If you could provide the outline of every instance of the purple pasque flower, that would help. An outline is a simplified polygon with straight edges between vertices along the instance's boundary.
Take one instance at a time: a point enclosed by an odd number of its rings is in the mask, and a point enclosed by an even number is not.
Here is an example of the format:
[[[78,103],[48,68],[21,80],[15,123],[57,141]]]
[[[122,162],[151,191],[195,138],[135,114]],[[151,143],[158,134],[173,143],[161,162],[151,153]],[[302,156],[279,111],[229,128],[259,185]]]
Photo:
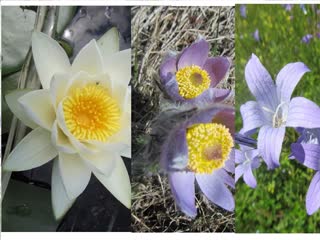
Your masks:
[[[167,56],[160,66],[160,76],[161,82],[166,92],[173,101],[193,104],[197,105],[198,102],[216,102],[224,100],[229,94],[231,90],[223,89],[219,89],[215,88],[219,82],[221,82],[226,76],[230,67],[230,63],[228,59],[224,57],[208,57],[209,51],[209,43],[203,39],[200,39],[183,50],[180,54],[176,55],[171,54]]]
[[[244,145],[240,145],[240,151],[239,149],[235,149],[235,162],[237,165],[235,169],[235,181],[237,182],[240,178],[242,175],[244,181],[248,186],[252,188],[256,188],[257,184],[257,182],[253,174],[253,170],[257,169],[260,165],[261,163],[259,157],[259,152],[258,150]]]
[[[318,211],[320,207],[320,127],[315,129],[304,129],[299,131],[301,135],[297,142],[291,145],[292,156],[296,159],[301,163],[307,167],[313,169],[317,171],[312,180],[307,192],[306,201],[306,207],[308,215],[311,215]]]
[[[257,28],[253,34],[254,39],[258,42],[260,41],[260,38],[259,31]]]
[[[233,145],[234,121],[234,109],[223,105],[215,105],[200,110],[190,118],[174,127],[168,135],[161,149],[161,163],[163,167],[168,173],[171,190],[177,205],[185,214],[191,217],[195,217],[197,213],[195,202],[195,182],[197,182],[201,190],[211,202],[229,211],[233,210],[235,205],[233,196],[227,186],[234,188],[234,179],[227,172],[234,173],[234,156],[232,151]]]
[[[307,35],[303,36],[301,40],[302,42],[307,44],[310,43],[310,42],[313,37],[313,35],[311,34],[305,34]]]
[[[240,4],[240,15],[244,18],[246,18],[246,5],[242,4],[241,6]]]
[[[256,101],[248,101],[239,108],[243,119],[243,133],[245,134],[254,130],[260,128],[258,135],[257,144],[260,154],[266,163],[269,169],[272,169],[279,166],[279,160],[286,127],[320,128],[320,108],[314,102],[302,97],[296,97],[291,99],[292,92],[301,78],[306,72],[310,71],[305,64],[299,62],[286,64],[278,74],[274,83],[270,75],[261,63],[257,56],[253,54],[251,58],[248,62],[245,69],[245,76],[247,84],[252,94],[256,99]]]

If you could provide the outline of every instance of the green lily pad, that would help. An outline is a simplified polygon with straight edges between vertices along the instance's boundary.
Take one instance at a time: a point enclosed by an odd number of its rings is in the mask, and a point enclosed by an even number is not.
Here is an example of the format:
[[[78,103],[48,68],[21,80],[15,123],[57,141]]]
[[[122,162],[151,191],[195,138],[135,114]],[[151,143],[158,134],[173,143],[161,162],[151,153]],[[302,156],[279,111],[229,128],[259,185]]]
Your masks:
[[[51,193],[49,190],[14,180],[11,180],[3,200],[2,205],[2,231],[12,231],[16,232],[25,231],[27,232],[32,231],[42,232],[47,231],[56,231],[58,223],[54,218],[52,209],[51,204]]]

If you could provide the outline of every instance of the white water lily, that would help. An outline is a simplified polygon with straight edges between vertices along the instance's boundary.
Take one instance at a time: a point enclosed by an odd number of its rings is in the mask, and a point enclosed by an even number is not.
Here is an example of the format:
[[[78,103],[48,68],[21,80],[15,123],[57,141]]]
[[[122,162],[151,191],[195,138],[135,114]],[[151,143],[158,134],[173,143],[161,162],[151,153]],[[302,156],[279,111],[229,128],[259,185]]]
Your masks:
[[[4,163],[4,171],[21,171],[37,167],[54,159],[52,178],[52,202],[54,214],[57,219],[61,218],[72,205],[75,200],[85,189],[93,173],[102,184],[123,204],[129,209],[131,205],[131,190],[129,176],[121,156],[131,157],[131,90],[128,85],[131,75],[131,54],[130,50],[119,51],[119,44],[108,44],[113,37],[107,37],[99,44],[94,40],[90,41],[78,54],[71,65],[66,53],[58,43],[48,36],[40,32],[34,32],[32,36],[32,51],[36,67],[43,89],[31,91],[15,91],[7,95],[6,99],[11,110],[22,122],[33,129],[13,150]]]

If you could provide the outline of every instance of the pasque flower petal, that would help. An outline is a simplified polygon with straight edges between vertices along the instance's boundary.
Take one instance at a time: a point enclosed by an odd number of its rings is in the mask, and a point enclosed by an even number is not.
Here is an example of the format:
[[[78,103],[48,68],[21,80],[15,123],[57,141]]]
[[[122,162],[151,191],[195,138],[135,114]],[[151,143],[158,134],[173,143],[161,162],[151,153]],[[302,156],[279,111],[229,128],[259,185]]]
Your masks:
[[[295,97],[290,101],[288,114],[286,124],[286,126],[293,127],[314,128],[320,128],[320,109],[318,105],[313,102],[303,97]]]
[[[74,60],[72,64],[72,71],[73,73],[77,73],[81,71],[83,71],[91,75],[103,74],[104,70],[103,59],[98,46],[95,40],[91,40],[87,45],[82,48]]]
[[[296,62],[298,63],[292,63],[288,64],[284,67],[281,70],[278,74],[276,78],[277,92],[280,102],[289,102],[293,91],[300,80],[305,73],[310,71],[306,65],[301,62]]]
[[[207,59],[208,58],[209,50],[209,46],[208,42],[203,39],[200,39],[183,50],[179,58],[177,63],[178,69],[180,69],[189,66],[194,65],[202,67]]]
[[[42,165],[48,162],[58,155],[58,153],[51,141],[50,132],[42,128],[37,128],[32,131],[22,139],[9,155],[5,161],[3,165],[3,169],[7,171],[22,171],[34,168]]]
[[[282,147],[282,143],[284,138],[285,132],[285,127],[274,128],[270,126],[266,125],[260,129],[258,136],[258,148],[263,159],[266,163],[268,167],[268,169],[272,169],[277,167],[280,165],[279,160]]]
[[[314,214],[320,207],[320,171],[318,171],[313,178],[309,187],[306,198],[306,203],[307,213],[310,215]]]
[[[119,161],[115,161],[115,165],[113,170],[111,174],[107,175],[104,175],[97,171],[93,171],[94,174],[101,183],[111,192],[113,196],[119,200],[122,204],[128,208],[131,208],[131,188],[130,179],[126,168],[124,163],[122,159]]]
[[[235,206],[235,204],[234,199],[232,194],[225,184],[223,179],[220,178],[220,175],[214,172],[211,174],[196,174],[196,178],[201,190],[206,196],[210,201],[225,209],[229,211],[233,211]]]
[[[163,61],[160,66],[160,79],[163,85],[166,85],[168,81],[169,81],[174,77],[177,70],[177,56],[175,55],[169,55],[171,56],[167,56]]]
[[[59,168],[63,183],[68,196],[71,199],[77,198],[84,190],[88,184],[91,176],[91,171],[82,160],[78,154],[69,154],[61,152],[59,154]]]
[[[59,44],[47,35],[40,32],[35,31],[32,35],[32,51],[35,64],[41,83],[44,89],[49,89],[51,80],[54,74],[61,73],[68,73],[71,69],[69,60],[67,54]]]
[[[175,199],[176,204],[179,208],[183,212],[190,217],[194,218],[197,214],[197,210],[195,206],[195,177],[194,173],[188,172],[174,171],[169,173],[169,181],[172,193]]]
[[[293,143],[295,144],[291,144],[291,151],[294,157],[301,163],[309,168],[320,171],[320,145],[318,144],[305,144]]]
[[[257,101],[260,105],[268,108],[272,110],[276,109],[277,104],[278,100],[277,96],[276,87],[270,75],[263,65],[262,65],[260,61],[256,55],[252,54],[251,58],[248,62],[245,68],[245,77],[248,86],[252,94],[256,97]]]
[[[30,89],[23,89],[19,90],[16,90],[11,92],[5,96],[5,98],[9,108],[14,115],[24,124],[29,127],[33,129],[37,128],[39,126],[35,122],[31,120],[25,112],[23,108],[19,102],[18,99],[31,91]]]
[[[60,173],[58,163],[59,165],[58,160],[55,160],[53,165],[52,174],[52,180],[51,187],[52,195],[51,193],[52,200],[52,204],[54,215],[57,220],[61,219],[65,214],[71,207],[75,200],[76,199],[70,199],[66,191],[62,181],[62,177]]]
[[[214,87],[219,84],[219,82],[223,80],[226,76],[229,70],[231,64],[230,63],[228,59],[224,57],[211,57],[206,60],[203,66],[203,69],[207,71],[210,77],[211,81],[210,87]]]
[[[51,99],[49,90],[45,89],[40,89],[42,90],[38,90],[32,91],[24,95],[18,99],[19,103],[20,103],[24,110],[24,111],[31,120],[40,126],[50,131],[54,122],[56,117],[54,107],[53,107]]]

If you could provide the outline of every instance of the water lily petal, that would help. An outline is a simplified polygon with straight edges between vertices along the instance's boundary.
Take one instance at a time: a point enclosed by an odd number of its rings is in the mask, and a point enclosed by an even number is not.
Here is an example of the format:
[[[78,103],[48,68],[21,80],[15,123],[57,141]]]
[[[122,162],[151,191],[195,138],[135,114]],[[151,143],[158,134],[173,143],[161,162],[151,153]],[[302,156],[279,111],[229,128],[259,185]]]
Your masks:
[[[3,169],[7,171],[22,171],[34,168],[42,165],[48,162],[58,155],[58,153],[51,141],[50,132],[42,128],[37,128],[32,131],[23,138],[13,150],[5,161],[3,165]]]
[[[37,124],[42,127],[48,130],[52,130],[51,129],[56,117],[55,115],[55,111],[51,101],[50,94],[49,90],[45,89],[40,89],[42,90],[38,90],[32,91],[24,95],[18,99],[18,100],[28,117]]]
[[[47,35],[40,32],[34,31],[32,35],[32,51],[35,64],[41,83],[44,89],[49,89],[51,80],[54,74],[59,73],[66,73],[70,72],[70,63],[68,57],[66,53],[60,45],[54,40]]]
[[[261,109],[258,103],[254,101],[249,101],[242,105],[241,104],[240,111],[242,116],[243,122],[243,127],[242,132],[245,134],[249,132],[254,129],[258,128],[266,124],[266,119],[264,114],[263,114]]]
[[[282,147],[282,143],[284,138],[285,132],[285,127],[275,128],[268,126],[263,126],[260,130],[258,136],[258,149],[263,159],[266,163],[268,167],[268,169],[273,169],[279,166],[280,165],[279,160]]]
[[[130,209],[131,207],[131,188],[130,179],[125,165],[122,159],[119,161],[115,161],[115,165],[113,170],[111,174],[107,176],[102,174],[101,173],[97,171],[93,171],[94,174],[97,178],[109,191],[116,198],[125,206]]]
[[[54,107],[55,110],[57,107],[57,106],[66,95],[68,88],[68,87],[70,76],[69,74],[55,74],[52,79],[50,86],[50,93],[52,104]]]
[[[225,78],[231,65],[229,61],[226,57],[212,57],[207,59],[203,66],[203,69],[207,71],[210,77],[211,81],[210,87],[215,87],[221,81]]]
[[[313,178],[309,187],[306,198],[306,207],[308,215],[311,215],[315,213],[320,207],[320,171],[318,171]]]
[[[320,145],[318,144],[305,144],[293,143],[295,144],[291,144],[291,151],[294,157],[301,163],[309,168],[316,170],[320,170]]]
[[[72,72],[75,73],[82,71],[89,73],[90,75],[94,75],[101,74],[104,72],[103,60],[98,46],[95,40],[93,38],[87,45],[82,48],[74,60],[72,66]]]
[[[119,33],[116,27],[113,27],[104,34],[97,42],[103,58],[107,57],[112,54],[118,52],[119,52],[120,46],[120,44]]]
[[[288,64],[284,67],[281,70],[278,74],[276,78],[277,92],[279,99],[282,102],[289,102],[293,91],[300,80],[305,73],[310,71],[306,65],[301,62],[296,62],[298,63],[292,63]]]
[[[315,128],[320,128],[320,108],[313,102],[303,97],[296,97],[291,100],[291,101],[289,105],[289,109],[286,124],[286,126],[293,127]]]
[[[69,140],[69,139],[63,132],[58,125],[57,121],[55,121],[52,128],[52,133],[51,138],[52,136],[52,141],[56,146],[58,150],[59,151],[71,154],[76,153],[77,151],[74,147]]]
[[[131,78],[131,49],[127,49],[111,55],[107,57],[104,57],[104,60],[105,72],[107,72],[110,77],[111,82],[119,82],[123,84],[124,85],[128,85]]]
[[[19,98],[28,93],[32,90],[29,89],[23,89],[19,90],[16,90],[11,92],[5,96],[5,98],[9,108],[12,112],[22,123],[31,128],[34,129],[38,127],[38,124],[37,124],[28,117],[20,103],[18,101]]]
[[[197,214],[197,210],[195,206],[195,184],[194,186],[195,177],[194,173],[190,172],[186,172],[175,171],[171,172],[170,172],[168,176],[171,189],[173,195],[176,203],[179,208],[183,212],[190,217],[194,218]]]
[[[214,172],[211,174],[196,174],[196,178],[201,190],[211,202],[229,211],[233,211],[235,206],[233,195],[224,183],[223,179],[220,178],[220,175]]]
[[[52,203],[54,215],[57,220],[61,219],[65,214],[71,207],[75,200],[76,199],[70,199],[66,192],[65,187],[63,184],[61,175],[59,170],[58,161],[59,160],[55,160],[53,165],[52,174],[52,180],[51,189],[52,193],[51,195],[52,199]]]
[[[183,50],[179,58],[177,63],[178,69],[180,69],[188,66],[195,65],[202,67],[207,59],[209,52],[209,44],[204,39],[200,39],[200,40],[192,44],[188,47]]]
[[[245,76],[247,84],[252,94],[256,97],[257,101],[261,106],[266,107],[271,110],[276,109],[278,101],[275,85],[270,75],[263,65],[262,65],[260,61],[256,55],[252,54],[251,58],[248,62],[245,68]]]
[[[91,171],[82,160],[78,154],[70,154],[59,152],[59,168],[63,183],[68,196],[71,199],[77,198],[84,190],[88,184],[91,176]]]
[[[167,56],[163,61],[160,66],[160,78],[163,85],[164,85],[169,81],[170,81],[172,77],[174,77],[177,70],[177,56],[175,55],[169,55],[171,56]]]
[[[92,154],[84,153],[80,153],[80,156],[92,170],[92,171],[96,171],[103,175],[108,176],[110,175],[115,166],[115,162],[120,161],[122,161],[121,157],[119,156],[118,151],[114,151],[110,150],[112,151],[102,151]]]

